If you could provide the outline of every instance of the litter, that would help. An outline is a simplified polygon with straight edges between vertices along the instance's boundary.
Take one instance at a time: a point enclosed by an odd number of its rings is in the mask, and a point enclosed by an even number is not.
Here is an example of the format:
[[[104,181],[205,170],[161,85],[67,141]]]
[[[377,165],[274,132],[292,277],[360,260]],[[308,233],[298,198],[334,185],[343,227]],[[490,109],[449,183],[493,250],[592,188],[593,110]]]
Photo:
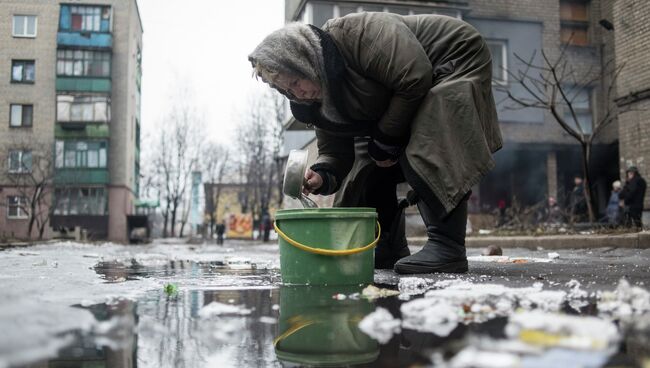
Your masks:
[[[399,291],[387,289],[383,289],[372,285],[368,285],[367,287],[363,289],[361,294],[364,298],[372,300],[374,299],[387,297],[399,295],[400,293]]]

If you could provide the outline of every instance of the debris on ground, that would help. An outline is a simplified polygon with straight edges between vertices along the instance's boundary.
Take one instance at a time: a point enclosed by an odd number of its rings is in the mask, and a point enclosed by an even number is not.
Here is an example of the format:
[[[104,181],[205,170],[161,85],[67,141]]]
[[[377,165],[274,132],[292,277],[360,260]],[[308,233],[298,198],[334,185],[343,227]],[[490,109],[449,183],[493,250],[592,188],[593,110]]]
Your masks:
[[[392,296],[400,295],[400,291],[388,289],[383,288],[379,288],[373,285],[369,285],[363,289],[361,295],[365,298],[371,300]]]
[[[364,317],[359,323],[359,329],[366,334],[377,341],[382,344],[389,342],[393,335],[401,332],[401,321],[391,315],[389,311],[379,306],[375,311]]]
[[[417,277],[403,277],[399,279],[398,288],[400,293],[400,297],[410,297],[410,296],[422,294],[432,287],[435,281],[434,280]]]
[[[214,316],[227,315],[246,315],[251,314],[252,310],[248,309],[241,305],[231,305],[213,301],[209,304],[203,307],[198,311],[198,315],[203,318],[209,318]]]
[[[496,245],[489,245],[489,246],[485,248],[482,252],[483,257],[484,256],[499,256],[503,255],[503,251],[502,248]]]

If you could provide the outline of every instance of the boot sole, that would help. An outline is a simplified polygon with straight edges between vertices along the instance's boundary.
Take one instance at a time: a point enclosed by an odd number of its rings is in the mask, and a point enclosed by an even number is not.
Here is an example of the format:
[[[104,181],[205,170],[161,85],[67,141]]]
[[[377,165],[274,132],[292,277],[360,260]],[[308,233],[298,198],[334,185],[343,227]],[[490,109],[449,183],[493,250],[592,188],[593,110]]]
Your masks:
[[[466,260],[447,263],[434,263],[426,265],[425,264],[401,263],[395,264],[394,271],[400,274],[415,274],[438,273],[464,273],[468,272],[468,262]]]

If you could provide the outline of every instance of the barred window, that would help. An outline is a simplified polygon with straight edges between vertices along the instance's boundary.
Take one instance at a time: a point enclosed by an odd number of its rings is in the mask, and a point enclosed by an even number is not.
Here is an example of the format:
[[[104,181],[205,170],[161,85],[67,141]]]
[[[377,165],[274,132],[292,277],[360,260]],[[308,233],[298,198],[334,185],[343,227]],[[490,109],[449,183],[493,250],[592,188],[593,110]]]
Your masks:
[[[111,53],[103,51],[75,50],[57,50],[57,75],[62,76],[79,76],[102,77],[110,77],[111,73]]]

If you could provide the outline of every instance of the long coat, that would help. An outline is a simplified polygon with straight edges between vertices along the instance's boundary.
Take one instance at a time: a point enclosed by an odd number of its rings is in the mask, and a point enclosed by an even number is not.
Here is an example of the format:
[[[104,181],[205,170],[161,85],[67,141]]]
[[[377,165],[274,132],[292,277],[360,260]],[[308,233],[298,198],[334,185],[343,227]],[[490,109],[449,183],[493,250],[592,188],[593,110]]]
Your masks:
[[[373,184],[366,182],[368,174],[377,167],[367,154],[367,140],[359,137],[372,136],[383,143],[406,147],[399,160],[407,180],[423,199],[442,203],[440,217],[451,211],[495,164],[491,154],[503,146],[491,86],[491,57],[485,41],[475,29],[463,21],[446,16],[430,15],[403,16],[385,13],[359,13],[328,21],[322,29],[332,40],[345,62],[343,78],[330,77],[330,91],[336,99],[338,110],[356,124],[352,127],[334,123],[306,121],[315,124],[319,153],[315,168],[324,168],[334,172],[339,181],[336,205],[353,206],[363,203],[363,188]],[[300,109],[294,105],[294,114],[299,119],[306,114],[295,112]],[[328,58],[327,44],[323,43],[326,63]]]

